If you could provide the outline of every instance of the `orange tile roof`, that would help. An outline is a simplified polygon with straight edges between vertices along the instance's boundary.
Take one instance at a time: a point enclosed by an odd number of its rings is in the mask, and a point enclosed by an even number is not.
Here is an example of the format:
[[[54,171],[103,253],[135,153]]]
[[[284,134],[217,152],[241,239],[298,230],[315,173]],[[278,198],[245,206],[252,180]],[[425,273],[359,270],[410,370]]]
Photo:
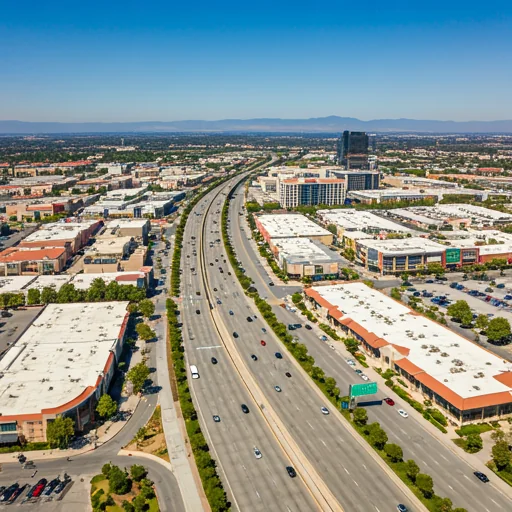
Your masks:
[[[511,388],[512,388],[512,372],[508,371],[509,372],[503,372],[499,374],[494,376],[495,379],[501,383]]]
[[[15,248],[14,250],[7,250],[0,253],[0,262],[5,263],[27,261],[37,261],[45,259],[53,260],[58,258],[66,252],[66,248],[53,248],[34,250],[19,250]]]

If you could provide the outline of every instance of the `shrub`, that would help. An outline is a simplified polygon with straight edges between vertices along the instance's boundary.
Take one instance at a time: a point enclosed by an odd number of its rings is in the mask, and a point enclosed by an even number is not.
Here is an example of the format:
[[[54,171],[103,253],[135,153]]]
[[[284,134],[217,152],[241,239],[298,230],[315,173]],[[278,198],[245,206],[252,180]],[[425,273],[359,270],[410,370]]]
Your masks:
[[[385,444],[384,449],[385,452],[388,457],[394,462],[401,462],[403,459],[403,453],[402,449],[399,445],[391,443],[392,444]]]

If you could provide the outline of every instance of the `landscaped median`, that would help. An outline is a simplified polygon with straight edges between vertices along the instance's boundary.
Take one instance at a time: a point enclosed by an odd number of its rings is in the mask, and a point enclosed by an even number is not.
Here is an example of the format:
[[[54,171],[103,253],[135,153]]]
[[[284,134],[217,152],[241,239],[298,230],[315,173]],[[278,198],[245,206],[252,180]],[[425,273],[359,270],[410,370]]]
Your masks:
[[[366,409],[357,407],[352,414],[347,410],[342,410],[343,415],[363,438],[367,440],[379,455],[386,463],[422,502],[430,512],[468,512],[462,508],[454,508],[450,499],[436,496],[433,489],[434,485],[432,479],[429,475],[420,473],[418,465],[412,460],[404,462],[402,448],[395,444],[389,444],[386,432],[376,423],[367,426]],[[348,397],[340,398],[340,391],[334,378],[326,376],[324,371],[315,364],[315,360],[308,352],[307,348],[304,344],[296,342],[288,332],[286,325],[278,321],[276,316],[271,307],[265,300],[261,298],[253,286],[253,280],[243,272],[228,235],[228,229],[229,203],[233,193],[229,193],[223,206],[221,227],[226,253],[235,273],[247,296],[251,297],[265,320],[296,360],[336,408],[341,408],[341,401],[347,401]],[[333,330],[335,337],[340,339]]]

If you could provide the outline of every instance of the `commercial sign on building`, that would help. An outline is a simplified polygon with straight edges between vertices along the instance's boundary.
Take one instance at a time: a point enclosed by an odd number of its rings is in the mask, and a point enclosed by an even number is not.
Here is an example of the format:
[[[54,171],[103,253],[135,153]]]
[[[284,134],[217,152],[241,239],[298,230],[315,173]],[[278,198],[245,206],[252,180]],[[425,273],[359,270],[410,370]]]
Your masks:
[[[447,249],[446,252],[446,264],[450,264],[459,263],[460,261],[460,249]]]

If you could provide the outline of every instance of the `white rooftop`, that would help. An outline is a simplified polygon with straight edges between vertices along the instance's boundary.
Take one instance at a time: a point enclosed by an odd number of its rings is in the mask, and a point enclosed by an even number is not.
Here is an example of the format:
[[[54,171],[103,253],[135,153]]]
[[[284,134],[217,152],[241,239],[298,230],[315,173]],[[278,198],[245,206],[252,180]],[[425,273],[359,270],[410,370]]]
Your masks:
[[[124,254],[126,246],[130,244],[132,237],[128,236],[120,236],[118,237],[108,237],[102,238],[98,237],[92,246],[88,248],[85,253],[86,256],[91,256],[95,254],[106,255],[113,255]]]
[[[297,214],[278,214],[274,215],[261,215],[257,217],[258,220],[267,232],[271,238],[305,237],[312,236],[323,236],[332,235],[330,232],[313,222],[303,215]]]
[[[36,276],[10,276],[8,277],[4,276],[0,276],[0,293],[5,293],[20,292],[24,288],[30,283],[35,280]]]
[[[38,413],[43,409],[60,406],[76,398],[89,386],[95,387],[98,378],[103,372],[111,351],[116,348],[122,325],[125,319],[128,302],[104,302],[100,303],[48,304],[41,314],[15,344],[11,348],[0,362],[0,410],[3,416]]]
[[[84,220],[81,222],[67,222],[51,223],[44,225],[38,230],[26,237],[25,240],[29,242],[36,241],[72,239],[79,235],[83,231],[90,228],[91,225],[98,221],[92,221]]]
[[[106,229],[125,228],[142,228],[148,223],[148,219],[116,219],[109,221],[106,225]]]
[[[334,251],[329,250],[327,247],[319,242],[305,238],[286,238],[284,239],[274,239],[273,243],[279,250],[279,259],[285,259],[290,263],[322,263],[342,261],[340,256]]]
[[[72,276],[68,274],[63,274],[59,275],[40,275],[27,286],[26,290],[34,288],[41,290],[46,287],[51,287],[58,291],[64,283],[65,285],[71,280]]]
[[[129,271],[125,272],[98,273],[76,274],[70,282],[74,285],[76,289],[88,289],[92,284],[95,279],[100,278],[108,285],[111,281],[118,281],[120,285],[127,284],[134,284],[138,278],[144,278],[145,274],[142,272],[136,272]],[[133,277],[132,281],[129,280],[129,276]]]
[[[384,254],[389,255],[412,254],[441,253],[445,251],[447,247],[446,246],[426,238],[416,237],[409,237],[411,238],[395,239],[382,239],[384,240],[363,239],[358,242],[365,247],[375,249]]]
[[[397,302],[385,295],[360,283],[313,287],[324,299],[344,313],[342,319],[349,318],[370,332],[392,344],[410,349],[408,360],[464,399],[494,393],[512,390],[497,380],[493,377],[507,371],[512,371],[512,364],[480,347],[450,330],[420,315],[412,314],[408,307]]]
[[[368,211],[349,209],[346,210],[321,210],[317,211],[317,215],[326,222],[334,224],[346,230],[361,230],[365,229],[392,232],[402,232],[404,233],[414,231],[388,219],[382,217]]]

